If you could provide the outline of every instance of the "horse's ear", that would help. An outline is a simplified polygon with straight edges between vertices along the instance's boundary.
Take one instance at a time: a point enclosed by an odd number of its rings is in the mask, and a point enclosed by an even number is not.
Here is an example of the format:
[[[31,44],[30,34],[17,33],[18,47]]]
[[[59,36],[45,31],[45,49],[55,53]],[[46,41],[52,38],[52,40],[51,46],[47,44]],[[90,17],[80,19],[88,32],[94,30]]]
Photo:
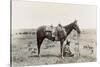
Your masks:
[[[74,24],[77,24],[77,20],[76,21],[75,19]]]

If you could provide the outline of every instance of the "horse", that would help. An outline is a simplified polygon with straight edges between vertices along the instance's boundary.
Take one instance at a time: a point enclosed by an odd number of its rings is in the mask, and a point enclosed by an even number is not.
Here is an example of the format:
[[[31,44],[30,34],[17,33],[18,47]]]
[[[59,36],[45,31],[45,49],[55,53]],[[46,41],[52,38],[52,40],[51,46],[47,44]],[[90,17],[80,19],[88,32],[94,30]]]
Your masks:
[[[38,53],[39,58],[40,56],[40,48],[42,43],[45,38],[46,38],[52,41],[60,41],[60,46],[61,58],[65,58],[63,56],[63,44],[67,37],[71,32],[73,29],[74,29],[79,35],[81,31],[80,30],[79,26],[77,24],[77,20],[75,20],[75,21],[69,24],[62,27],[63,30],[60,30],[56,27],[52,29],[55,29],[55,32],[53,32],[49,30],[47,32],[46,27],[45,25],[38,28],[36,33],[37,37],[37,43]],[[54,33],[55,33],[57,38],[57,39],[51,35]]]

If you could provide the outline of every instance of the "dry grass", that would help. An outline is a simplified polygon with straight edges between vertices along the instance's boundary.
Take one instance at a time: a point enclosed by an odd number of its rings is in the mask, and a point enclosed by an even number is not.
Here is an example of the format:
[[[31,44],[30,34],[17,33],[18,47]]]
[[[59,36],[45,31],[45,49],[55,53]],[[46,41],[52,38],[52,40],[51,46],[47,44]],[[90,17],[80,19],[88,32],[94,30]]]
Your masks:
[[[46,64],[46,65],[50,64],[54,64],[69,63],[73,63],[88,62],[92,62],[96,61],[96,31],[94,30],[83,30],[80,37],[79,42],[79,43],[77,43],[77,38],[75,32],[73,31],[69,37],[68,35],[68,39],[72,40],[71,41],[71,46],[70,48],[73,53],[74,53],[74,57],[66,57],[63,59],[61,59],[59,55],[60,55],[60,46],[59,42],[53,42],[46,39],[43,42],[41,48],[41,55],[40,59],[38,56],[37,58],[37,46],[36,37],[35,33],[34,35],[13,35],[12,38],[12,60],[13,66],[24,66],[37,65],[41,65]],[[78,54],[80,51],[80,57]],[[79,44],[79,51],[78,48],[78,44]]]

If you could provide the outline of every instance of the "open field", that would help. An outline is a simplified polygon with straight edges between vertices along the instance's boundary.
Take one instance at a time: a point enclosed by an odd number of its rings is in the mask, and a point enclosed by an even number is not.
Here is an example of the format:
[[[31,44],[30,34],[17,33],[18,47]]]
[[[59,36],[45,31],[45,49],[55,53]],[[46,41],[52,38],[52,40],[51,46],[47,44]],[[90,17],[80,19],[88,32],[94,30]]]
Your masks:
[[[37,49],[36,34],[34,33],[30,34],[32,33],[29,34],[25,33],[27,34],[23,33],[25,34],[19,33],[21,34],[16,33],[12,34],[12,49],[11,47],[12,51],[12,63],[14,67],[17,66],[27,66],[38,65],[42,65],[46,64],[46,65],[50,64],[54,64],[69,63],[73,63],[88,62],[92,62],[96,61],[96,46],[97,48],[96,41],[96,30],[93,30],[86,29],[82,30],[82,31],[80,35],[79,40],[77,40],[77,35],[75,31],[71,31],[73,32],[68,36],[68,38],[71,42],[70,44],[70,48],[72,52],[74,55],[74,57],[66,57],[63,59],[61,59],[60,55],[59,57],[60,53],[60,45],[59,41],[57,42],[53,42],[47,39],[44,40],[41,47],[41,55],[40,59],[38,56],[37,58]],[[30,30],[30,32],[33,31],[31,32],[35,32],[34,30]],[[24,29],[22,32],[25,31]],[[79,54],[80,52],[80,56]]]

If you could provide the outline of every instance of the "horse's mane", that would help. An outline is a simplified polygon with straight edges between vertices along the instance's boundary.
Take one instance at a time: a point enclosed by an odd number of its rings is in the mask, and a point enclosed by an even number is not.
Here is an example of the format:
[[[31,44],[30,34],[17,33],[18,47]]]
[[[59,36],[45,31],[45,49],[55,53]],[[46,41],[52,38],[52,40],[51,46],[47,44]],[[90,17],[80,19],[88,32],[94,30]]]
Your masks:
[[[73,23],[73,22],[69,24],[62,27],[65,28],[67,31],[71,26],[72,28]]]

